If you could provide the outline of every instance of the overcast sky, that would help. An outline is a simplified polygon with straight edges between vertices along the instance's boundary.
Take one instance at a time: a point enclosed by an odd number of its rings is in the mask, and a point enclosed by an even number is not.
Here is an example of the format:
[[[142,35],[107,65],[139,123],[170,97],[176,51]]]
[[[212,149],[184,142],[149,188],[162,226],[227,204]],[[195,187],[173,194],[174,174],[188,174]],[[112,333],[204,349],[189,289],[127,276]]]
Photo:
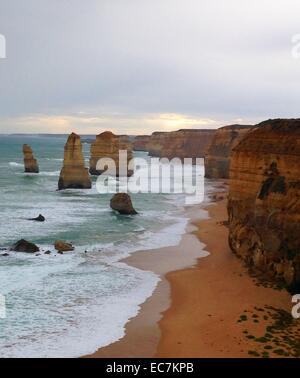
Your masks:
[[[67,133],[73,131],[86,134],[95,134],[107,128],[119,133],[141,134],[159,130],[176,130],[180,128],[213,128],[233,123],[256,123],[268,118],[281,117],[299,117],[300,107],[300,60],[292,57],[292,36],[300,33],[300,0],[39,0],[0,0],[0,33],[6,37],[7,59],[0,59],[0,133],[23,132]]]

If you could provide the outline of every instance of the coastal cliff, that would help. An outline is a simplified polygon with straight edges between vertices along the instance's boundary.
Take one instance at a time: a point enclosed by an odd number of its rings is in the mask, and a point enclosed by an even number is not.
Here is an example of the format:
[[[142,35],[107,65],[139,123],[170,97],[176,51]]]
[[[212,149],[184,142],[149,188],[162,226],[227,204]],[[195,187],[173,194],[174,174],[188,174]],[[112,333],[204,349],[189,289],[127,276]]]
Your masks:
[[[117,136],[111,132],[107,131],[107,132],[102,133],[96,137],[96,141],[91,145],[90,172],[93,175],[98,175],[102,174],[105,170],[97,170],[97,164],[100,159],[105,158],[109,158],[115,161],[116,167],[116,174],[118,178],[121,174],[120,170],[119,151],[122,150],[127,150],[127,164],[133,157],[131,145],[123,139]],[[127,176],[131,176],[134,172],[130,170],[127,170]]]
[[[228,205],[229,221],[229,242],[232,250],[255,272],[264,274],[267,279],[283,283],[287,285],[294,285],[300,282],[300,242],[299,238],[300,228],[300,175],[299,171],[300,153],[300,119],[285,120],[278,119],[266,121],[258,125],[256,129],[248,133],[245,137],[233,150],[230,171],[230,188]]]
[[[254,126],[234,125],[223,127],[217,130],[208,149],[207,155],[205,157],[205,177],[212,179],[221,179],[219,178],[227,179],[229,178],[230,156],[232,150],[245,136]]]
[[[84,161],[82,150],[82,146],[80,137],[76,134],[72,133],[69,137],[65,146],[63,167],[61,171],[58,186],[59,190],[71,188],[76,189],[88,189],[92,187],[90,176],[89,178],[88,170],[85,166]]]
[[[39,173],[39,167],[37,161],[34,157],[32,149],[29,145],[25,144],[23,146],[24,164],[25,173]]]
[[[146,135],[140,135],[135,137],[133,145],[133,150],[136,151],[148,151],[148,144],[150,141],[150,136]]]
[[[147,147],[151,156],[172,159],[176,157],[181,159],[188,158],[203,158],[205,155],[215,133],[215,130],[197,129],[195,130],[181,130],[174,132],[159,132],[153,133]]]

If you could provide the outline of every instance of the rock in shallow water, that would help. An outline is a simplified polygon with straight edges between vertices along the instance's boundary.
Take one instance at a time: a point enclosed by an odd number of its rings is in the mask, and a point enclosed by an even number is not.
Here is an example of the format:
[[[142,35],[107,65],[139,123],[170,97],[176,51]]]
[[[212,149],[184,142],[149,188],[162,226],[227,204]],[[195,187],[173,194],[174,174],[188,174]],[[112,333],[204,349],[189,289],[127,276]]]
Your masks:
[[[55,242],[55,249],[59,252],[63,252],[74,251],[74,246],[73,248],[72,244],[64,242],[64,241],[59,240]]]
[[[32,221],[41,222],[45,222],[45,218],[44,216],[40,214],[38,217],[29,219],[28,220]]]
[[[111,199],[110,204],[111,208],[116,211],[123,215],[134,215],[138,214],[136,210],[133,207],[132,203],[131,198],[128,194],[124,193],[118,193]]]
[[[16,243],[11,247],[11,251],[29,253],[35,253],[40,251],[39,247],[34,244],[23,239]]]

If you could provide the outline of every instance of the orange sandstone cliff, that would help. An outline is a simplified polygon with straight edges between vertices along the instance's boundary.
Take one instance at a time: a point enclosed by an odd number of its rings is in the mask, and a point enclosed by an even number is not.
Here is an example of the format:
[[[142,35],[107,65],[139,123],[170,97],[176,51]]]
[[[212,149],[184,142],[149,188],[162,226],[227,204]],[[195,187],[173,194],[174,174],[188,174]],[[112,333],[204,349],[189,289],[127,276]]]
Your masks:
[[[253,126],[233,125],[223,127],[217,130],[208,149],[207,155],[205,157],[205,177],[212,179],[217,179],[221,178],[228,179],[229,175],[230,157],[232,149],[238,144]]]
[[[23,146],[24,164],[25,173],[39,173],[39,167],[37,161],[34,157],[32,149],[29,145],[25,144]]]
[[[146,135],[140,135],[135,137],[133,145],[133,150],[136,151],[148,151],[148,144],[150,141],[150,136]]]
[[[97,169],[97,164],[99,159],[103,159],[107,158],[111,159],[115,162],[116,166],[116,173],[117,177],[121,175],[120,169],[119,150],[127,151],[127,161],[124,162],[128,164],[133,157],[132,149],[130,144],[128,142],[112,133],[108,131],[103,133],[102,133],[96,137],[96,141],[91,145],[90,172],[93,175],[99,175],[103,173],[106,169]],[[127,170],[127,176],[131,176],[134,172],[131,170]],[[126,177],[126,171],[125,174]]]
[[[90,177],[87,168],[85,168],[84,160],[82,150],[82,146],[80,137],[76,134],[72,133],[69,137],[65,146],[63,167],[61,171],[58,186],[59,190],[71,188],[76,189],[88,189],[92,186]]]
[[[147,147],[151,156],[172,159],[176,157],[181,159],[188,158],[203,158],[205,155],[215,133],[215,130],[195,129],[190,130],[186,129],[187,130],[181,130],[174,132],[159,132],[153,133]]]
[[[261,273],[268,279],[291,285],[299,283],[300,279],[300,139],[300,119],[284,120],[270,120],[259,124],[257,128],[249,132],[245,137],[234,149],[232,155],[230,173],[230,188],[228,206],[230,234],[229,241],[232,250],[247,263],[254,272]]]

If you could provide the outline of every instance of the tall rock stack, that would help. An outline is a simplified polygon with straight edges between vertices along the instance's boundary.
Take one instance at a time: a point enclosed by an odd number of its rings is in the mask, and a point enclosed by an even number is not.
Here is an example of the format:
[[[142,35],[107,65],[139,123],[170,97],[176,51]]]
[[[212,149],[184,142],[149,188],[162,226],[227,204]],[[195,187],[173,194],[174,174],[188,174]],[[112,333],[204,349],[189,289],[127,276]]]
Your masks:
[[[76,134],[72,133],[69,137],[65,146],[64,158],[63,167],[61,171],[58,186],[59,190],[68,189],[90,189],[92,185],[88,170],[85,166],[84,159],[82,151],[82,146],[80,137]]]
[[[102,174],[105,170],[97,170],[97,164],[100,159],[109,158],[115,161],[116,167],[116,174],[118,178],[121,175],[120,168],[119,151],[127,151],[127,162],[124,164],[128,164],[133,157],[132,148],[129,144],[111,132],[107,131],[97,136],[95,142],[91,146],[90,171],[91,175],[98,175]],[[127,175],[128,177],[132,176],[133,172],[132,170],[127,170]]]
[[[235,125],[223,127],[217,130],[214,136],[210,145],[206,156],[205,157],[205,177],[212,179],[228,179],[229,177],[230,157],[232,150],[245,136],[254,126]]]
[[[254,272],[263,273],[268,279],[283,282],[288,285],[293,285],[300,282],[300,142],[300,119],[285,120],[278,119],[264,122],[258,125],[256,129],[249,133],[245,137],[233,150],[230,172],[230,187],[228,207],[230,232],[229,240],[232,250],[248,264]]]
[[[39,173],[39,167],[37,161],[34,157],[32,149],[29,145],[25,144],[23,146],[24,163],[25,173]]]

